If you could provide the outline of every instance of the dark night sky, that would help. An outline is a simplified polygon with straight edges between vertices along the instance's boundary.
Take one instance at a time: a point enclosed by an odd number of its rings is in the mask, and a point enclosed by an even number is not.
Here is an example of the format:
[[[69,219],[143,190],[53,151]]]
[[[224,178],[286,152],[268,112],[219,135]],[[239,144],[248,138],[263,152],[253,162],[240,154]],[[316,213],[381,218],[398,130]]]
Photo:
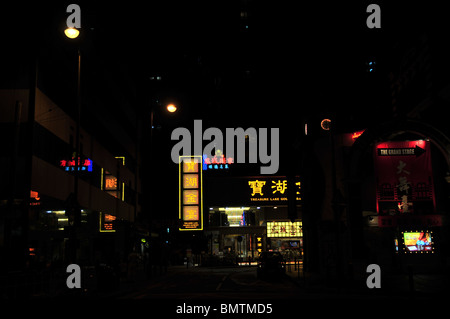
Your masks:
[[[83,48],[86,63],[84,72],[89,72],[87,67],[101,64],[112,73],[127,74],[132,81],[120,86],[128,94],[138,93],[133,107],[145,108],[149,97],[156,92],[162,97],[175,97],[181,106],[180,118],[173,122],[177,125],[192,123],[193,118],[202,118],[208,126],[249,127],[280,127],[291,128],[297,125],[300,119],[312,114],[333,112],[348,130],[364,127],[368,120],[377,118],[390,108],[388,75],[387,71],[395,53],[392,45],[398,40],[423,30],[434,30],[444,32],[444,11],[427,3],[404,1],[375,1],[382,7],[382,28],[378,30],[366,28],[366,6],[374,1],[361,1],[349,3],[345,1],[303,2],[299,5],[293,1],[249,1],[247,6],[249,15],[247,21],[240,18],[245,1],[164,1],[138,2],[78,1],[82,14]],[[26,43],[24,51],[34,47],[63,47],[68,43],[62,34],[67,14],[65,10],[70,1],[26,4],[17,3],[3,8],[5,49]],[[378,63],[377,74],[367,74],[365,63],[374,56]],[[159,84],[149,81],[149,75],[163,75],[163,81]],[[368,117],[367,112],[375,109],[376,113]],[[31,26],[35,32],[27,32]]]

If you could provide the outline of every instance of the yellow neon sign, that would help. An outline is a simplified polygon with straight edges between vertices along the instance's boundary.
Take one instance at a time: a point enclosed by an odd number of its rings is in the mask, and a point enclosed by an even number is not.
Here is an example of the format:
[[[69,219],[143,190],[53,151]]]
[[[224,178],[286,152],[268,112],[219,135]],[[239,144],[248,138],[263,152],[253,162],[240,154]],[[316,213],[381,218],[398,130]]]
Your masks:
[[[251,195],[253,196],[257,194],[260,194],[261,196],[265,195],[262,193],[262,188],[266,183],[265,181],[261,181],[258,180],[254,181],[249,181],[248,183],[252,190],[253,191]]]
[[[283,195],[287,188],[287,180],[282,180],[284,181],[278,180],[277,182],[273,181],[272,182],[274,185],[271,186],[271,188],[275,188],[275,190],[271,193],[275,194],[277,191],[281,193]]]
[[[199,220],[199,210],[198,206],[184,206],[183,209],[183,220],[186,221],[193,221]]]
[[[250,201],[269,202],[284,201],[288,200],[287,196],[287,192],[288,184],[287,179],[278,179],[260,180],[253,180],[247,182],[251,191],[250,196]],[[300,194],[301,186],[301,182],[295,182],[296,194],[295,200],[300,201],[301,199]]]
[[[202,156],[179,156],[179,216],[180,224],[179,231],[196,230],[203,230],[203,202],[202,179]]]
[[[183,179],[183,187],[186,188],[198,188],[199,185],[198,174],[184,174]]]

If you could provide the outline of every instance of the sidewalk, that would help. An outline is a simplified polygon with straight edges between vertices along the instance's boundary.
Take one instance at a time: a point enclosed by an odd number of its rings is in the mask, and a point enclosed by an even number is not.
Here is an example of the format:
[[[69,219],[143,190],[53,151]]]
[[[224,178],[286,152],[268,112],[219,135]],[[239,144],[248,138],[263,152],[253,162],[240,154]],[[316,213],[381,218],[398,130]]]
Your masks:
[[[371,298],[391,298],[407,300],[408,299],[431,299],[442,298],[450,295],[448,289],[450,282],[450,267],[443,268],[438,271],[409,273],[405,271],[387,271],[381,274],[381,288],[368,288],[366,282],[370,273],[356,272],[353,274],[353,278],[343,278],[339,281],[336,277],[327,279],[325,275],[321,275],[317,273],[304,273],[301,266],[299,272],[292,267],[291,271],[286,271],[287,277],[295,284],[304,290],[305,294],[328,295],[338,297],[360,298],[364,299]]]

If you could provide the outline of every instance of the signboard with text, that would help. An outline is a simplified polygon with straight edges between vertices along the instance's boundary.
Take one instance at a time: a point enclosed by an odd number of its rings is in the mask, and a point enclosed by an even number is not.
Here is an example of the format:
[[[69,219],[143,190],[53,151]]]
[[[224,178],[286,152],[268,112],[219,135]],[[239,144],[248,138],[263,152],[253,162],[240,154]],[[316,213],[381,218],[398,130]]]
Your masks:
[[[206,154],[203,154],[203,170],[213,169],[216,170],[228,170],[230,166],[234,163],[234,159],[231,157],[227,157],[223,154],[221,150],[216,150],[215,154],[214,156],[210,156]]]
[[[392,216],[405,214],[426,215],[434,213],[434,195],[431,162],[430,145],[428,141],[422,140],[414,141],[394,141],[379,143],[376,145],[374,155],[375,156],[377,213],[381,215],[388,215]]]
[[[302,221],[294,222],[278,221],[280,222],[267,222],[267,237],[301,237],[303,236],[302,227]]]
[[[59,166],[64,168],[65,171],[74,171],[77,167],[79,172],[80,171],[87,171],[92,172],[93,168],[93,163],[91,162],[93,161],[88,158],[82,158],[78,157],[78,162],[77,164],[76,161],[74,157],[70,158],[72,159],[63,159],[59,161]]]
[[[286,178],[280,178],[276,177],[274,178],[259,178],[251,179],[247,180],[248,189],[247,187],[248,199],[249,201],[256,204],[260,203],[279,204],[288,204],[288,182]],[[301,201],[301,183],[297,178],[294,183],[296,200],[297,202]]]
[[[204,194],[209,206],[234,206],[238,207],[245,206],[271,206],[288,205],[289,197],[292,196],[295,200],[296,205],[300,205],[302,201],[302,183],[299,176],[294,176],[291,186],[286,176],[270,176],[265,175],[253,176],[225,176],[217,178],[208,174],[204,175],[205,181]]]
[[[102,232],[115,232],[114,221],[116,220],[116,216],[114,216],[110,214],[100,212],[99,215],[99,231]]]
[[[198,230],[203,230],[203,203],[202,180],[202,156],[180,156],[179,167],[179,220],[180,224],[179,231]]]

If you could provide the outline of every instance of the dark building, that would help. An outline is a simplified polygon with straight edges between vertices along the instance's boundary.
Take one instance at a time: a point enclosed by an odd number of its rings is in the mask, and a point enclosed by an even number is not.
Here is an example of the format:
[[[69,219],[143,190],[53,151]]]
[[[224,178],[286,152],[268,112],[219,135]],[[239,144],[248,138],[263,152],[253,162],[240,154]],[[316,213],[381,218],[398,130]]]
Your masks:
[[[138,233],[134,224],[142,214],[142,202],[140,136],[143,120],[136,105],[136,95],[134,79],[124,63],[117,59],[104,57],[106,49],[101,43],[101,29],[97,35],[86,20],[80,39],[69,40],[64,34],[64,8],[60,12],[55,8],[42,8],[29,16],[8,35],[9,44],[2,52],[0,89],[1,167],[1,234],[0,239],[2,266],[8,270],[22,269],[26,266],[59,264],[76,261],[87,266],[101,262],[111,265],[125,258],[137,247],[134,241]],[[27,29],[38,19],[41,32],[27,37]],[[77,90],[77,76],[81,70],[79,101]],[[94,46],[93,41],[95,37],[100,39]]]

